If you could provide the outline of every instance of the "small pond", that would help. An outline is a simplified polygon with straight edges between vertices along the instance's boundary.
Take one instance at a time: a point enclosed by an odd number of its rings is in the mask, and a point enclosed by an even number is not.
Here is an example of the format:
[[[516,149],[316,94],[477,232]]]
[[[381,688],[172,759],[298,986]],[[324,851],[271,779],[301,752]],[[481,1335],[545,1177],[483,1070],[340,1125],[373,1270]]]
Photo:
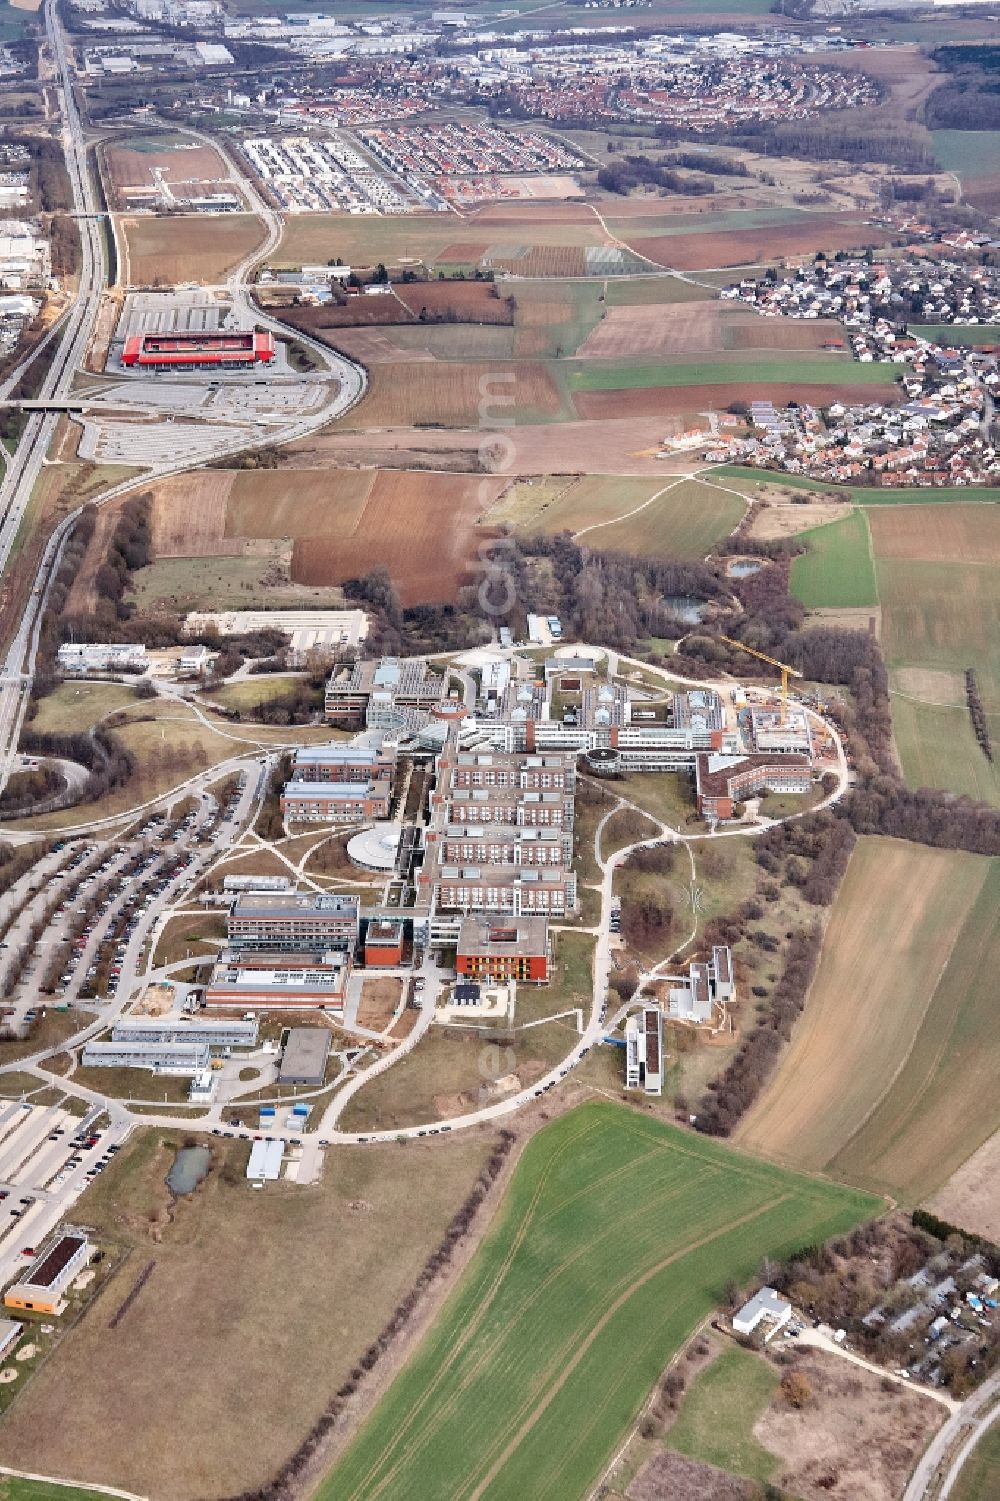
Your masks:
[[[753,575],[761,571],[762,564],[759,560],[739,558],[730,562],[727,569],[728,575],[732,577],[744,577]]]
[[[205,1177],[208,1171],[211,1159],[211,1152],[207,1147],[195,1146],[182,1148],[178,1152],[166,1179],[167,1185],[175,1196],[191,1193]]]
[[[664,597],[664,605],[684,623],[693,625],[699,623],[705,616],[707,609],[706,601],[690,596],[677,595]]]

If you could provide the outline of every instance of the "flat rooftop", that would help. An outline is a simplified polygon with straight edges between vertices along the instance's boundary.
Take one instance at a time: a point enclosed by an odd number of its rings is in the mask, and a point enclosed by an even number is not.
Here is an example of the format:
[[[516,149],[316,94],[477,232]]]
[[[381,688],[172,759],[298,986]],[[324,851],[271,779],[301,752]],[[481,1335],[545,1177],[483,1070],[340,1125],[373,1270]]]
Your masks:
[[[65,1234],[47,1250],[40,1259],[33,1264],[23,1281],[24,1285],[41,1288],[49,1288],[56,1284],[67,1266],[73,1258],[86,1244],[86,1237],[78,1234]]]
[[[284,1078],[299,1076],[323,1077],[332,1042],[332,1034],[324,1027],[295,1027],[289,1032],[279,1071],[279,1082]]]

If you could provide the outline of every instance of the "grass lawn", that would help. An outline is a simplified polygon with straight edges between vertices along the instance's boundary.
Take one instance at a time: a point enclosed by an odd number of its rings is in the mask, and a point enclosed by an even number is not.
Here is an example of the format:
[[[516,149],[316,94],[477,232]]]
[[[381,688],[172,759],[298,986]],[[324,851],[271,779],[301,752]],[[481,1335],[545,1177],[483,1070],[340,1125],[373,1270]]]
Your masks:
[[[69,733],[88,730],[107,715],[136,703],[131,689],[111,683],[79,683],[67,681],[38,701],[36,714],[28,723],[29,729],[41,733]]]
[[[831,1172],[869,1186],[876,1183],[906,1203],[918,1202],[935,1188],[1000,1125],[1000,1100],[976,1079],[997,1069],[1000,1049],[976,963],[995,965],[998,940],[995,916],[1000,877],[996,860],[867,836],[858,841],[833,908],[817,974],[791,1042],[765,1090],[736,1133],[740,1142],[800,1167]]]
[[[459,1494],[497,1501],[548,1495],[571,1501],[587,1493],[673,1352],[717,1301],[727,1280],[751,1275],[765,1254],[776,1255],[842,1231],[878,1211],[878,1200],[762,1164],[613,1104],[594,1100],[542,1128],[527,1147],[489,1235],[433,1326],[349,1449],[317,1492],[317,1501],[426,1501],[426,1497]]]
[[[607,297],[607,306],[642,306],[671,304],[684,302],[712,300],[718,295],[710,289],[668,274],[663,276],[653,275],[639,279],[609,282]]]
[[[943,324],[921,325],[908,324],[908,333],[943,345],[964,346],[976,346],[982,344],[994,344],[1000,341],[1000,325],[992,324],[966,325],[947,325]]]
[[[275,557],[288,552],[284,543],[274,542],[274,555],[269,551],[245,555],[222,555],[191,558],[164,558],[138,570],[131,576],[132,590],[130,597],[141,610],[155,610],[164,606],[184,612],[199,609],[266,609],[293,608],[337,609],[343,605],[343,593],[338,587],[316,588],[292,584],[273,586],[264,580],[274,572]]]
[[[88,1489],[62,1483],[27,1479],[11,1476],[0,1476],[0,1501],[106,1501],[106,1494]]]
[[[189,1079],[177,1076],[155,1075],[150,1070],[126,1067],[115,1068],[93,1067],[78,1067],[73,1078],[82,1085],[98,1091],[112,1098],[124,1100],[132,1099],[169,1104],[184,1103],[187,1099]]]
[[[780,1462],[753,1438],[753,1426],[771,1401],[779,1382],[773,1367],[753,1352],[736,1347],[725,1350],[699,1375],[684,1398],[677,1419],[668,1431],[667,1446],[687,1456],[764,1483],[770,1479]]]
[[[302,679],[296,675],[281,675],[283,676],[251,677],[238,682],[226,684],[206,695],[213,702],[219,703],[228,708],[249,711],[287,695]]]
[[[791,573],[791,592],[809,608],[872,606],[879,602],[867,518],[862,510],[851,511],[841,520],[800,533],[798,538],[807,543],[809,551],[793,559]]]
[[[951,1501],[993,1501],[1000,1493],[1000,1421],[997,1421],[984,1435],[962,1468],[956,1485],[951,1493]]]
[[[806,385],[857,384],[893,386],[896,373],[895,366],[882,364],[862,365],[847,357],[804,355],[756,350],[742,352],[732,351],[719,358],[677,356],[661,360],[591,360],[567,363],[567,377],[570,391],[585,391],[723,384],[744,380],[784,382],[796,381]]]
[[[491,1149],[496,1133],[478,1132],[428,1144],[338,1149],[329,1154],[320,1184],[306,1189],[280,1181],[255,1194],[245,1183],[248,1144],[211,1138],[214,1168],[195,1194],[171,1203],[164,1180],[184,1127],[175,1133],[156,1128],[137,1132],[80,1200],[74,1217],[131,1254],[19,1397],[0,1426],[0,1464],[102,1482],[160,1501],[261,1488],[299,1443],[406,1292],[472,1186]],[[107,1326],[151,1261],[149,1280],[113,1330]],[[289,1278],[289,1248],[295,1246],[295,1275]],[[249,1392],[253,1392],[253,1420],[246,1420]]]

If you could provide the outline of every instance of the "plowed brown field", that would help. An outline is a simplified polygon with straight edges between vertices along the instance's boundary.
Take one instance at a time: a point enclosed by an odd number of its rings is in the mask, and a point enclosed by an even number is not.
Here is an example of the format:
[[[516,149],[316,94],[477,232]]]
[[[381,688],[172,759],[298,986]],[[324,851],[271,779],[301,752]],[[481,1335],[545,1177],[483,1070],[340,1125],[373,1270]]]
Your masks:
[[[166,217],[119,217],[119,229],[124,231],[127,247],[129,281],[134,286],[169,285],[189,281],[204,285],[218,284],[228,272],[265,240],[262,222],[250,214],[223,215],[190,215]]]
[[[900,505],[868,507],[868,517],[877,558],[917,561],[968,563],[995,565],[1000,563],[1000,510],[995,505],[981,504],[952,504],[940,506]]]
[[[375,483],[375,470],[340,470],[244,472],[229,477],[233,482],[226,509],[225,532],[226,537],[301,538],[324,534],[333,538],[353,535]]]
[[[707,301],[649,306],[619,306],[610,308],[577,351],[577,358],[653,357],[681,353],[717,352],[724,348],[720,309],[718,302]]]
[[[403,604],[450,602],[469,578],[478,542],[494,534],[479,522],[507,483],[503,477],[383,471],[378,474],[365,504],[358,514],[353,534],[336,537],[321,525],[314,536],[296,538],[291,572],[295,582],[312,585],[340,583],[380,565],[388,568]]]
[[[498,362],[476,364],[462,363],[406,365],[388,369],[379,366],[372,369],[368,396],[348,416],[344,425],[363,428],[402,425],[457,427],[543,421],[563,415],[564,408],[559,393],[547,369],[541,364]]]
[[[696,270],[765,263],[787,255],[812,254],[818,249],[833,251],[886,242],[888,234],[861,222],[834,216],[817,216],[813,219],[783,225],[643,237],[636,234],[624,235],[623,240],[636,252],[665,267],[683,270]]]

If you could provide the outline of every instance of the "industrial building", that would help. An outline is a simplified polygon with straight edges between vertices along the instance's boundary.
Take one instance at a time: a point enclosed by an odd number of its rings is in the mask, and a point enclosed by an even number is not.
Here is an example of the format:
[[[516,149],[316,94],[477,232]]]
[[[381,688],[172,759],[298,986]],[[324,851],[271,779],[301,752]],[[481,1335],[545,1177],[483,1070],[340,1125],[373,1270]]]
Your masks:
[[[285,953],[336,950],[353,952],[357,942],[359,918],[359,900],[358,896],[309,892],[275,893],[240,893],[230,912],[227,924],[228,940],[233,950],[267,950]]]
[[[137,1043],[167,1045],[190,1043],[203,1044],[214,1050],[226,1050],[234,1048],[255,1049],[258,1039],[258,1023],[254,1020],[185,1018],[163,1018],[144,1017],[120,1019],[114,1026],[111,1036],[112,1043],[122,1045]]]
[[[456,953],[456,974],[477,983],[484,980],[546,983],[550,976],[550,949],[547,918],[543,917],[519,917],[511,922],[499,917],[475,916],[464,918],[460,927]]]
[[[634,1013],[627,1018],[625,1029],[626,1057],[626,1088],[641,1089],[649,1095],[659,1096],[662,1092],[663,1081],[662,1015],[658,1007],[647,1007],[638,1013]]]
[[[83,1049],[82,1062],[85,1067],[97,1067],[146,1069],[154,1074],[183,1076],[197,1074],[210,1066],[210,1048],[207,1041],[162,1042],[116,1041],[89,1041]]]
[[[57,666],[60,671],[73,675],[113,671],[134,673],[145,672],[147,665],[146,647],[142,644],[124,643],[70,642],[59,646],[57,653]]]
[[[295,666],[304,666],[313,652],[334,653],[357,648],[368,633],[369,619],[365,611],[359,609],[295,611],[290,610],[194,612],[187,614],[184,631],[193,636],[199,636],[209,629],[214,629],[221,635],[240,635],[263,630],[283,632],[289,639],[289,664]]]
[[[256,1139],[252,1145],[246,1173],[246,1179],[254,1183],[262,1184],[267,1181],[275,1181],[279,1178],[284,1154],[284,1143],[279,1139],[268,1140],[264,1139]]]
[[[415,730],[447,696],[446,679],[440,674],[432,672],[424,661],[416,659],[381,658],[356,661],[351,668],[337,668],[331,676],[325,690],[325,714],[328,722],[349,727],[379,729],[392,734]]]
[[[324,962],[316,966],[290,966],[284,962],[285,956],[277,956],[278,968],[222,962],[216,966],[205,990],[205,1007],[234,1010],[272,1010],[276,1011],[327,1010],[338,1014],[343,1012],[351,966],[349,956],[341,952],[331,952],[324,956]]]
[[[61,1235],[37,1257],[22,1280],[6,1291],[4,1301],[6,1307],[58,1316],[66,1308],[63,1295],[77,1274],[90,1261],[91,1247],[84,1233],[70,1232]]]
[[[320,1086],[324,1084],[327,1062],[332,1042],[332,1034],[325,1026],[293,1027],[287,1035],[278,1076],[279,1085],[299,1085]]]
[[[781,793],[801,794],[808,791],[812,782],[811,762],[807,755],[787,755],[758,753],[747,756],[727,756],[704,753],[697,756],[695,764],[697,805],[699,813],[709,820],[732,819],[736,803],[765,790]]]
[[[240,370],[271,363],[275,357],[274,335],[268,330],[224,331],[203,331],[134,334],[126,338],[121,356],[123,365],[149,371],[196,369],[215,369]]]

